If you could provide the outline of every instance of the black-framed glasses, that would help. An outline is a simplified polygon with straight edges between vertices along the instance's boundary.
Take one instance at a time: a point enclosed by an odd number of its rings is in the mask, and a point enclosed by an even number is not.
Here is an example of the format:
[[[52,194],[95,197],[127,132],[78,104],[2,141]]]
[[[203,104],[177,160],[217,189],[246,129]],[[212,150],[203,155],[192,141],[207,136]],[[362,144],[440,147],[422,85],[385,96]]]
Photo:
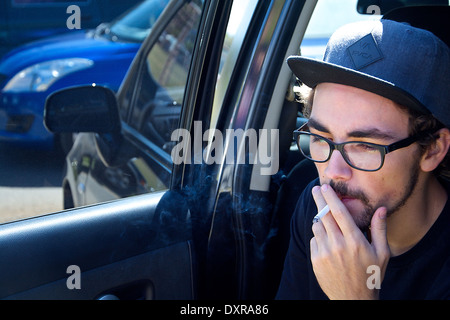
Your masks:
[[[360,141],[351,141],[340,143],[336,143],[322,136],[303,130],[308,124],[306,123],[294,131],[294,137],[299,149],[306,158],[315,162],[322,163],[327,162],[330,158],[333,151],[338,150],[348,165],[355,169],[370,172],[379,170],[383,166],[386,154],[408,146],[424,137],[432,132],[425,131],[398,141],[389,145],[383,145]]]

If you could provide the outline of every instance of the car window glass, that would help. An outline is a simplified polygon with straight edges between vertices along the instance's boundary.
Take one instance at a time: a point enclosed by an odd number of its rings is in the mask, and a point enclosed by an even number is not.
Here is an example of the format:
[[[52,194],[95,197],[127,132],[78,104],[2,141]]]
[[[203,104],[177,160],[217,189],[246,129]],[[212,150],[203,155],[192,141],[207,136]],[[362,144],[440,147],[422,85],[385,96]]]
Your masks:
[[[159,35],[157,42],[150,47],[147,53],[140,56],[139,67],[132,85],[134,95],[131,101],[131,113],[128,120],[129,130],[136,130],[132,135],[139,140],[140,152],[134,154],[125,165],[104,167],[100,164],[95,164],[95,170],[90,170],[90,176],[85,185],[85,204],[92,204],[129,196],[168,189],[170,184],[172,161],[169,153],[172,145],[171,132],[178,127],[182,101],[201,15],[202,5],[202,0],[194,0],[184,4],[170,20],[164,29]]]
[[[210,124],[211,128],[215,128],[217,120],[227,87],[236,63],[240,49],[244,40],[245,32],[238,32],[241,30],[247,30],[249,24],[257,3],[257,0],[242,0],[234,3],[231,12],[221,55],[216,87],[214,98]]]
[[[113,22],[109,29],[109,31],[113,36],[132,41],[142,42],[149,33],[154,24],[168,3],[168,0],[147,0],[142,3],[137,10],[133,10],[124,16]]]
[[[67,158],[55,152],[41,151],[0,144],[0,159],[4,165],[0,175],[0,224],[22,219],[61,211],[65,208],[88,205],[149,192],[167,189],[170,181],[171,169],[164,165],[170,161],[170,151],[164,155],[137,153],[123,165],[106,167],[99,158],[96,150],[94,135],[89,133],[76,134],[77,147],[72,157]],[[145,145],[158,145],[161,149],[170,138],[170,134],[178,125],[182,101],[203,6],[203,0],[186,1],[182,8],[171,18],[156,44],[149,51],[132,82],[132,86],[129,91],[132,95],[127,98],[131,104],[131,112],[129,125],[152,142]],[[69,176],[76,179],[69,189],[63,188],[61,180]]]
[[[140,68],[140,81],[137,85],[137,93],[130,119],[129,124],[157,146],[161,148],[169,154],[171,150],[171,133],[177,128],[185,88],[200,19],[202,4],[201,0],[187,2],[161,34],[158,40],[148,53],[145,62],[145,66]]]

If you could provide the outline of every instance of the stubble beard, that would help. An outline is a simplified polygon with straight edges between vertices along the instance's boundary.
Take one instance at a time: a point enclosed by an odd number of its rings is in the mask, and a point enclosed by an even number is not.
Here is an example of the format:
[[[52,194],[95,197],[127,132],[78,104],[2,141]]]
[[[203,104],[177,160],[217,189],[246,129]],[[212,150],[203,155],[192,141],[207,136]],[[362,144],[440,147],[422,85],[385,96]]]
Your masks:
[[[387,205],[387,200],[385,199],[376,201],[375,203],[370,201],[367,195],[361,190],[350,190],[344,182],[336,182],[332,180],[329,184],[340,197],[349,197],[357,199],[363,204],[363,208],[359,213],[352,215],[353,218],[356,224],[362,231],[366,231],[370,227],[372,218],[377,209],[383,206],[387,208],[387,215],[388,217],[392,215],[404,206],[413,193],[417,185],[419,174],[419,163],[416,162],[410,172],[410,178],[405,186],[404,190],[400,198],[391,205]]]

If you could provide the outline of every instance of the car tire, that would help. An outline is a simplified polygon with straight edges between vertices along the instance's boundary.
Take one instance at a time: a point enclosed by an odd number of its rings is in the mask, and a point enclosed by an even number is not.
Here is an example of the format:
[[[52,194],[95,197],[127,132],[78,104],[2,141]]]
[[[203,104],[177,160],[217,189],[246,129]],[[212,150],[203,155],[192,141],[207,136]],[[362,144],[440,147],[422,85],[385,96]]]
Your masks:
[[[60,151],[65,155],[67,155],[70,151],[73,145],[74,141],[74,134],[72,133],[61,133],[57,135],[56,134],[55,141],[56,147],[58,151]]]
[[[75,207],[70,186],[66,185],[65,185],[63,189],[63,206],[64,210],[70,209]]]

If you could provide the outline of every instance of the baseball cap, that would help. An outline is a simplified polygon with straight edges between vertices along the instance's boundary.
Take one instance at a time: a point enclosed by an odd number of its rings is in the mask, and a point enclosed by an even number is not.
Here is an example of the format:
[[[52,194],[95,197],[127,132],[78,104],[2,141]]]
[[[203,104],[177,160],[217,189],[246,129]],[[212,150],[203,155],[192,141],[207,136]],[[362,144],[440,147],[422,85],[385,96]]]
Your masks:
[[[425,114],[431,114],[446,126],[450,128],[450,51],[448,46],[431,32],[413,27],[408,24],[382,19],[375,21],[366,21],[353,23],[343,26],[332,35],[327,45],[323,61],[299,56],[292,56],[287,59],[288,65],[300,81],[313,89],[318,83],[329,82],[356,87],[379,95]]]

